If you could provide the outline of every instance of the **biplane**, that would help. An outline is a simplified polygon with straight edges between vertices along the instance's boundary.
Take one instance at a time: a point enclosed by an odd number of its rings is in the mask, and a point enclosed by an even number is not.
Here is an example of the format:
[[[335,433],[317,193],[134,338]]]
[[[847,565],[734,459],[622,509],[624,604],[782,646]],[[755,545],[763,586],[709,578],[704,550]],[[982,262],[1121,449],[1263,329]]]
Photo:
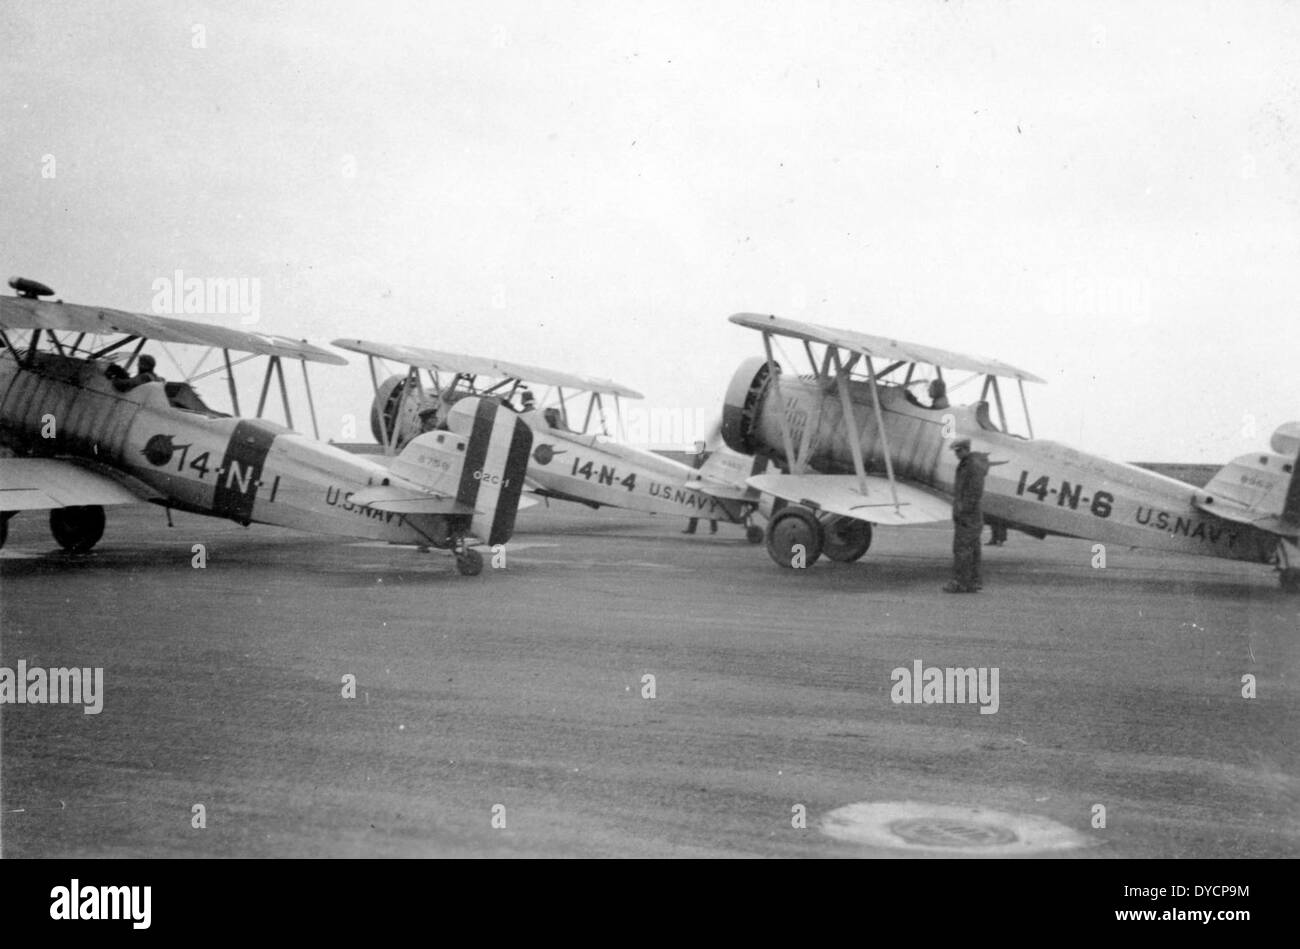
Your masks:
[[[375,396],[371,410],[371,433],[389,456],[398,453],[410,439],[438,429],[449,411],[465,397],[491,398],[517,412],[533,428],[533,445],[526,486],[536,496],[579,503],[595,508],[608,506],[658,514],[721,520],[744,525],[750,542],[762,542],[763,529],[752,521],[759,495],[743,483],[753,472],[754,459],[719,448],[697,469],[659,454],[627,445],[609,436],[609,414],[614,415],[616,432],[622,429],[621,399],[641,399],[640,393],[608,380],[491,359],[356,339],[338,339],[332,345],[367,356]],[[405,372],[381,377],[383,361],[406,367]],[[547,387],[539,399],[531,386]]]
[[[0,459],[0,545],[6,537],[9,519],[22,510],[48,510],[51,531],[62,548],[78,553],[90,550],[104,534],[107,506],[146,503],[232,520],[451,550],[462,575],[479,574],[484,560],[472,543],[503,544],[510,538],[521,496],[532,436],[528,427],[492,400],[466,399],[447,415],[447,430],[412,439],[390,465],[381,465],[294,431],[284,363],[300,361],[314,428],[318,434],[307,369],[308,363],[347,364],[339,354],[303,341],[202,323],[40,299],[54,292],[33,281],[17,278],[9,282],[19,295],[0,297],[0,443],[11,455]],[[129,376],[147,343],[203,346],[204,355],[186,381],[160,381],[150,373]],[[200,364],[220,351],[234,414],[214,411],[192,385]],[[266,356],[256,418],[240,417],[234,364]],[[263,418],[273,381],[278,384],[286,425]]]
[[[1234,458],[1203,489],[1132,465],[1113,462],[1052,441],[1033,438],[1024,383],[1044,380],[1006,363],[910,343],[771,316],[743,313],[730,316],[731,322],[760,332],[765,354],[742,362],[729,385],[723,412],[723,438],[734,451],[768,457],[779,469],[747,479],[762,495],[762,511],[770,518],[766,549],[781,567],[809,565],[823,554],[833,561],[852,562],[870,549],[873,525],[904,526],[949,522],[957,459],[945,448],[958,438],[970,439],[973,451],[987,454],[990,465],[983,498],[983,512],[1033,536],[1055,535],[1276,565],[1284,590],[1300,591],[1300,480],[1297,476],[1300,424],[1286,423],[1272,435],[1271,450]],[[978,380],[980,396],[967,405],[927,404],[912,391],[931,369],[940,380],[944,371],[971,374],[948,391]],[[775,340],[791,340],[808,362],[808,373],[786,372],[773,354]],[[1014,381],[1019,391],[1019,416],[1010,420],[1000,380]]]

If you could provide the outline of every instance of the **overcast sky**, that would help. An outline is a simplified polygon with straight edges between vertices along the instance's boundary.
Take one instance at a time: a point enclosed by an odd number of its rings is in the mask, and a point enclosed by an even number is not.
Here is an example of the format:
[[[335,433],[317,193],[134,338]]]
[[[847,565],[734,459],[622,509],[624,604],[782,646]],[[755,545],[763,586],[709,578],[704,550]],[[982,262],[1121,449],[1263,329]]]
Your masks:
[[[259,280],[261,330],[324,341],[346,335],[463,351],[613,378],[646,394],[648,406],[715,413],[737,362],[760,351],[758,335],[725,322],[734,311],[767,312],[1000,358],[1049,380],[1028,388],[1037,432],[1119,460],[1218,461],[1265,446],[1272,429],[1300,413],[1300,6],[1279,2],[1189,3],[754,3],[91,3],[7,2],[0,6],[0,270],[49,282],[65,300],[150,312],[156,280],[184,276]],[[326,435],[369,404],[364,362],[313,369]]]

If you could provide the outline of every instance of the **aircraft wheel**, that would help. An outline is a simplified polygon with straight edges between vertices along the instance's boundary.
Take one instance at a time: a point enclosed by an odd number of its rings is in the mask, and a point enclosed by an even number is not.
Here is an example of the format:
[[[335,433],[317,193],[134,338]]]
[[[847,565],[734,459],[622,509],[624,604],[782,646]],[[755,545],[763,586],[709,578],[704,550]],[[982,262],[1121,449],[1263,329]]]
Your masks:
[[[477,576],[482,572],[484,564],[482,555],[476,549],[468,548],[456,556],[457,570],[464,576]]]
[[[12,511],[7,513],[0,513],[0,547],[2,549],[7,540],[8,528],[9,520],[15,515]]]
[[[83,553],[90,550],[101,538],[105,529],[106,519],[103,506],[77,506],[52,509],[50,513],[50,528],[56,542],[71,553]]]
[[[765,532],[763,528],[757,525],[748,525],[746,528],[746,538],[749,543],[754,544],[760,543],[764,540]]]
[[[1280,582],[1281,588],[1284,592],[1293,593],[1300,593],[1300,568],[1285,568],[1280,571]]]
[[[814,514],[806,508],[797,506],[783,508],[771,521],[767,531],[767,549],[774,562],[787,569],[812,566],[822,553],[822,529]]]
[[[844,563],[854,562],[862,557],[870,547],[873,537],[872,526],[869,522],[847,517],[840,517],[830,522],[824,529],[824,554],[833,561]]]

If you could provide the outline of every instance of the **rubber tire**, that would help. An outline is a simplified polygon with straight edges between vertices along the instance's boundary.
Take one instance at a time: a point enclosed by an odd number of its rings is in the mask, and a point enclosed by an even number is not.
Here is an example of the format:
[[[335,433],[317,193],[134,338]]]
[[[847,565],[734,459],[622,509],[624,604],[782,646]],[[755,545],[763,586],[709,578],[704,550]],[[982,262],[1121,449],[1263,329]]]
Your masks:
[[[830,560],[841,563],[851,563],[861,558],[870,548],[873,537],[872,526],[869,522],[847,517],[839,517],[826,524],[823,530],[823,553]]]
[[[765,537],[765,532],[763,528],[757,525],[749,525],[746,529],[746,539],[749,543],[754,544],[762,543]]]
[[[1286,568],[1281,570],[1279,578],[1281,589],[1285,592],[1294,594],[1300,592],[1300,568]]]
[[[795,569],[793,563],[793,545],[802,544],[805,550],[804,568],[811,567],[821,555],[823,543],[821,526],[812,511],[800,506],[785,507],[771,519],[766,534],[768,552],[773,561],[785,569]]]
[[[84,553],[90,550],[101,538],[104,532],[106,520],[103,506],[76,506],[52,509],[50,513],[50,529],[57,543],[71,553]]]
[[[9,521],[13,514],[0,514],[0,549],[2,549],[7,541],[8,529]]]
[[[476,550],[471,548],[465,550],[464,554],[456,556],[456,566],[462,576],[476,576],[482,573],[484,563],[483,556]]]

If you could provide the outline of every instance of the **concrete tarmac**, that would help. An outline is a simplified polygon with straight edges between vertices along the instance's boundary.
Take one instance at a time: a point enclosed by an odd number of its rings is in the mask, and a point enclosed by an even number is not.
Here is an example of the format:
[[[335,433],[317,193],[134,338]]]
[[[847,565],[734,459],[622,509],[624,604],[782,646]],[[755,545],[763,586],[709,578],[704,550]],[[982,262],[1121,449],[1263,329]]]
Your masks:
[[[984,549],[986,590],[976,595],[945,595],[952,534],[946,529],[880,530],[862,562],[782,571],[734,525],[683,537],[681,521],[558,505],[524,512],[501,567],[464,579],[446,554],[229,523],[147,507],[110,510],[107,535],[89,556],[58,552],[40,513],[16,517],[0,561],[0,666],[103,668],[102,712],[84,715],[82,705],[0,705],[0,847],[6,857],[512,857],[938,857],[1035,851],[1010,818],[1051,822],[1063,858],[1300,856],[1300,597],[1284,595],[1268,567],[1112,549],[1099,570],[1090,542],[1011,535],[1006,547]],[[893,670],[928,666],[998,670],[998,703],[900,703]],[[858,838],[830,813],[859,802],[881,805],[883,825]]]

